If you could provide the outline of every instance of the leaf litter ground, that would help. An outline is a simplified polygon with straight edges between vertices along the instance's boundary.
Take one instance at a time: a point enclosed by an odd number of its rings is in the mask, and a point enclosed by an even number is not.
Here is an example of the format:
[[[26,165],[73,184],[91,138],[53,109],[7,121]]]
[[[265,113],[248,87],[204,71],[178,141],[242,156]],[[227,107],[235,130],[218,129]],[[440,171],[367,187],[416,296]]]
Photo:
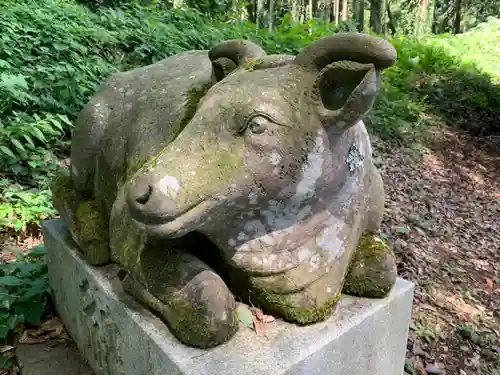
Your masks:
[[[373,140],[374,154],[383,177],[386,191],[386,212],[381,234],[393,247],[398,258],[399,275],[414,282],[416,286],[405,369],[407,374],[416,375],[441,374],[476,375],[500,375],[500,137],[492,137],[479,139],[460,132],[442,130],[433,134],[427,148],[417,150],[389,145],[374,136]],[[20,330],[20,340],[27,342],[39,342],[56,338],[66,342],[69,338],[66,332],[59,326],[60,322],[52,317],[37,329]],[[241,312],[242,328],[252,329],[260,336],[266,336],[266,325],[274,320],[257,309],[244,307]],[[28,238],[11,247],[23,252],[41,239]],[[0,354],[14,357],[14,344],[0,346]],[[0,252],[0,262],[12,261],[16,257],[9,252]],[[0,375],[17,373],[17,368],[0,371]]]
[[[399,275],[416,283],[411,329],[409,334],[406,370],[408,374],[425,375],[429,374],[488,375],[500,375],[500,137],[475,138],[465,133],[441,129],[431,136],[427,147],[418,151],[390,146],[374,138],[374,148],[386,188],[386,209],[382,234],[397,253]]]

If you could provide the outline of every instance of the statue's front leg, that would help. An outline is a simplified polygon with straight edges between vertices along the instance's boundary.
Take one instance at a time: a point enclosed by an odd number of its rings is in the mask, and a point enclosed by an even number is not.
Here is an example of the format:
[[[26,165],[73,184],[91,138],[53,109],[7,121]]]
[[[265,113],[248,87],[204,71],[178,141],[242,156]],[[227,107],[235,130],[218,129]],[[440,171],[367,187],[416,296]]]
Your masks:
[[[213,347],[228,341],[236,332],[238,328],[238,322],[235,316],[236,308],[236,303],[233,296],[222,279],[209,267],[199,259],[180,248],[163,247],[159,244],[148,244],[140,256],[140,269],[141,275],[134,276],[127,274],[122,281],[124,290],[150,309],[157,313],[167,324],[172,333],[183,343],[190,346],[205,348]],[[144,279],[144,284],[137,280]]]
[[[392,288],[395,283],[397,276],[397,272],[395,256],[391,249],[386,246],[377,235],[380,229],[384,211],[384,193],[383,182],[380,174],[372,163],[370,163],[369,182],[366,186],[369,190],[369,197],[368,207],[365,217],[366,222],[364,226],[365,230],[358,242],[352,259],[351,260],[344,288],[344,293],[364,297],[369,297],[380,298],[386,296]]]
[[[73,239],[77,244],[85,260],[92,265],[101,265],[110,262],[109,235],[109,224],[99,205],[96,201],[83,199],[80,193],[74,188],[71,177],[62,175],[56,178],[52,186],[53,203],[60,215],[67,225]]]

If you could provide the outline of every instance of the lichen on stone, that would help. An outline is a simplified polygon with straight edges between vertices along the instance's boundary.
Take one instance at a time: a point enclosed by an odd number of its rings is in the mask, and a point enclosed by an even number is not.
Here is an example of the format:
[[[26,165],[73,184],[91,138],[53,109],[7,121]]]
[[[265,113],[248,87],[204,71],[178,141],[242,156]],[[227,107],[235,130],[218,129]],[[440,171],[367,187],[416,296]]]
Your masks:
[[[385,297],[390,291],[396,280],[397,274],[394,255],[387,245],[374,234],[368,233],[362,236],[355,251],[346,279],[344,287],[344,293],[362,297],[379,298]]]
[[[252,58],[254,59],[249,59],[245,64],[244,68],[249,71],[253,71],[257,69],[259,65],[263,63],[263,59],[261,58]]]

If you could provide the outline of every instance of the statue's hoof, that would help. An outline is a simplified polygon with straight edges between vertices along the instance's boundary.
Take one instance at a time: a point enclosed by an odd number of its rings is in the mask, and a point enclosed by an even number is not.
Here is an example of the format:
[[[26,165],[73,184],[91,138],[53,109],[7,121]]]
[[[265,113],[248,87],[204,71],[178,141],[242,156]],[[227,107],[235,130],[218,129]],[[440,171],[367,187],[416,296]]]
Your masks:
[[[396,259],[393,252],[379,238],[372,234],[365,234],[360,240],[349,269],[344,286],[344,293],[360,297],[377,298],[383,298],[390,292],[396,281],[397,275]]]
[[[171,301],[168,305],[170,314],[166,318],[171,330],[178,339],[188,345],[203,348],[213,347],[228,341],[236,332],[238,328],[238,322],[236,318],[236,303],[233,295],[229,290],[224,282],[217,274],[210,270],[205,270],[197,275],[181,290],[172,295]]]
[[[121,275],[124,290],[157,313],[165,320],[170,330],[178,340],[187,345],[200,348],[208,348],[217,346],[226,342],[234,336],[238,329],[238,322],[236,318],[236,303],[233,295],[229,290],[224,282],[217,274],[210,270],[204,270],[191,279],[182,289],[171,294],[167,300],[163,303],[130,276]]]

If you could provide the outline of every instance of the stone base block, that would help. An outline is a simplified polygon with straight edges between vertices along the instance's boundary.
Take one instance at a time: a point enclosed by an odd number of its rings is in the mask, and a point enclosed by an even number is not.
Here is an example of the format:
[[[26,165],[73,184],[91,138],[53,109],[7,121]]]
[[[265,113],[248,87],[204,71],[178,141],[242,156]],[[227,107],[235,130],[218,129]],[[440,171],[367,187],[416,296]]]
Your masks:
[[[120,288],[115,265],[96,268],[88,266],[82,259],[62,220],[53,220],[44,223],[43,228],[48,256],[49,274],[54,291],[57,310],[83,356],[98,375],[254,375],[402,375],[405,357],[406,344],[412,304],[413,284],[399,278],[390,295],[384,299],[366,299],[343,296],[336,312],[328,321],[305,327],[300,327],[280,321],[267,324],[268,338],[258,336],[251,330],[243,329],[229,342],[213,349],[203,350],[187,347],[177,341],[160,320],[125,294]]]

